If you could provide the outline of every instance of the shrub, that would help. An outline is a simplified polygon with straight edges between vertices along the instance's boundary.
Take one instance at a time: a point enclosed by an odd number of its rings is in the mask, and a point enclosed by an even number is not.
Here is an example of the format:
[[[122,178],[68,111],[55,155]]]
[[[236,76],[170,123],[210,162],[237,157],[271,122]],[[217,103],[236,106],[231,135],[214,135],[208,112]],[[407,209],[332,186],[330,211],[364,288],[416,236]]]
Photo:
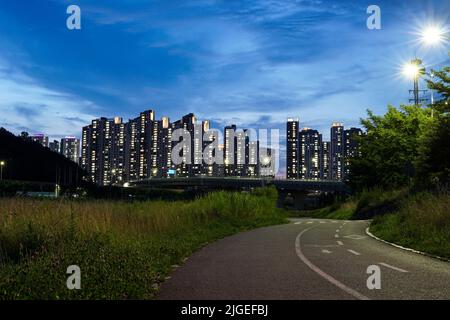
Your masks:
[[[285,222],[285,215],[275,208],[277,190],[270,188],[247,193],[227,192],[214,192],[192,201],[175,201],[171,202],[157,201],[131,202],[97,200],[81,201],[72,200],[0,198],[0,299],[100,299],[153,298],[159,284],[170,271],[173,264],[178,264],[195,250],[206,243],[236,232],[260,226]],[[71,291],[66,288],[66,268],[73,264],[79,265],[82,273],[82,289]]]

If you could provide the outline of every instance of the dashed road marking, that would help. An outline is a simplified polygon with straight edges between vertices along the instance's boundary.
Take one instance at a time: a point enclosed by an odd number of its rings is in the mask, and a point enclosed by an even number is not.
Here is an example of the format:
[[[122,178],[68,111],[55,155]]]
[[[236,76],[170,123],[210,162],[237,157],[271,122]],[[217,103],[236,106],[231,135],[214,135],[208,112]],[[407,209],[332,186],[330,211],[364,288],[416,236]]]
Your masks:
[[[312,221],[308,221],[307,224],[312,224],[314,222]]]
[[[295,247],[296,253],[302,262],[306,264],[309,268],[328,281],[340,289],[352,296],[358,299],[363,300],[370,300],[370,299],[357,291],[347,286],[334,278],[330,275],[326,273],[316,266],[310,261],[309,261],[303,253],[301,247],[301,238],[304,233],[312,228],[307,228],[298,234],[295,241]]]
[[[298,225],[302,223],[303,222],[295,222],[294,224]]]
[[[337,241],[338,245],[344,245],[342,241]]]
[[[333,252],[325,249],[322,249],[322,253],[324,253],[329,254]]]
[[[339,235],[337,234],[335,234],[335,238],[339,238]]]
[[[337,234],[340,230],[338,229],[336,230]]]
[[[348,235],[343,237],[352,239],[356,240],[359,240],[367,238],[367,236],[364,236],[356,234],[351,234],[353,235]]]
[[[361,255],[361,254],[353,250],[349,249],[348,250],[349,252],[353,254],[358,256]]]
[[[408,273],[408,271],[394,266],[384,263],[380,262],[379,264],[392,269],[403,273]]]

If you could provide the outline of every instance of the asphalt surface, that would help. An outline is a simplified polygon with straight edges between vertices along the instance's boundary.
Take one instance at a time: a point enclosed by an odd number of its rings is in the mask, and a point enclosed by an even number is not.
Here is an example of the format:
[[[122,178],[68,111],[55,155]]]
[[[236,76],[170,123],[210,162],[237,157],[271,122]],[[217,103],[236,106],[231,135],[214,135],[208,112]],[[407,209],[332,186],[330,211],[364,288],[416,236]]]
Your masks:
[[[162,284],[158,299],[186,299],[190,300],[217,299],[235,300],[244,299],[292,299],[296,300],[325,299],[450,299],[450,263],[400,249],[381,242],[366,235],[367,221],[350,221],[319,219],[292,219],[290,224],[262,228],[230,236],[208,245],[195,253]],[[368,273],[367,268],[372,265],[379,266],[381,288],[369,290],[367,286]]]

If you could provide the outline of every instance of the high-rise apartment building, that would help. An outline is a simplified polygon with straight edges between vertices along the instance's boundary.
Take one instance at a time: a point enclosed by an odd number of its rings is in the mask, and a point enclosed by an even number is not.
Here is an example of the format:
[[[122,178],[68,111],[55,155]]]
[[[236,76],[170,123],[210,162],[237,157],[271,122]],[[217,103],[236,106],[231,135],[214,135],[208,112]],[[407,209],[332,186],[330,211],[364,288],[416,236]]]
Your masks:
[[[48,137],[43,134],[39,133],[40,134],[35,134],[31,136],[31,140],[40,144],[45,147],[47,147],[49,146],[48,143],[49,142]]]
[[[248,176],[253,177],[259,175],[258,163],[259,165],[259,142],[256,140],[251,140],[251,134],[249,129],[237,129],[236,125],[233,125],[224,127],[224,176],[239,176],[244,177]]]
[[[178,154],[176,155],[179,159],[181,163],[175,164],[176,176],[185,177],[192,176],[199,172],[194,172],[194,168],[197,167],[193,165],[198,159],[198,154],[194,156],[194,144],[200,142],[194,138],[194,135],[196,127],[196,117],[192,112],[182,117],[183,118],[179,120],[172,123],[172,138],[174,137],[173,132],[178,132],[184,137],[189,137],[188,141],[185,142],[183,149],[179,150]],[[172,148],[178,143],[185,138],[180,138],[177,140],[172,142]],[[202,129],[197,126],[197,131]]]
[[[49,142],[49,149],[53,151],[54,152],[59,153],[61,152],[60,147],[60,141],[56,140],[51,141],[53,142]]]
[[[62,138],[60,144],[60,153],[66,157],[74,162],[79,163],[80,155],[80,140],[75,137],[71,136],[65,136],[67,137]]]
[[[235,124],[224,127],[224,176],[233,176],[235,175],[237,155],[236,154],[236,148],[235,133],[237,128]]]
[[[111,182],[111,165],[110,161],[111,139],[111,121],[103,117],[101,118],[92,120],[91,124],[82,129],[82,146],[81,165],[88,173],[90,179],[95,182],[101,185],[109,185]]]
[[[157,135],[157,150],[158,148],[157,157],[157,177],[168,177],[175,172],[175,168],[172,164],[171,153],[172,155],[172,129],[170,125],[170,121],[168,117],[163,117],[157,121],[158,134]]]
[[[111,171],[111,184],[122,184],[124,179],[125,171],[125,137],[126,139],[125,125],[121,117],[115,117],[111,123],[111,147],[110,151]]]
[[[356,128],[352,127],[352,128],[344,130],[344,151],[344,180],[348,179],[350,172],[350,159],[359,155],[359,151],[358,144],[359,146],[358,137],[362,136],[362,131],[360,128]]]
[[[343,180],[344,174],[344,154],[345,150],[344,141],[344,129],[343,124],[338,122],[334,122],[331,127],[330,132],[330,173],[331,171],[330,180]]]
[[[171,123],[166,116],[157,121],[152,110],[142,111],[138,117],[125,122],[119,117],[112,119],[102,118],[94,119],[90,125],[83,127],[82,131],[80,164],[88,173],[89,179],[101,185],[107,185],[122,184],[129,181],[147,179],[154,177],[186,177],[203,175],[208,176],[258,176],[260,172],[259,141],[250,141],[249,130],[240,130],[236,132],[236,125],[227,127],[224,144],[219,144],[219,134],[217,130],[211,129],[209,121],[198,122],[194,114],[190,113],[184,116],[179,120]],[[204,157],[205,155],[211,160],[206,163]]]
[[[320,160],[321,163],[320,168],[320,179],[327,180],[331,179],[330,166],[330,142],[327,142],[323,141],[320,153],[321,153]]]
[[[305,128],[300,131],[300,179],[312,179],[316,180],[320,179],[321,166],[321,157],[322,139],[322,135],[316,130]]]
[[[275,164],[276,158],[276,151],[275,149],[267,148],[261,148],[260,150],[258,164],[259,162],[258,175],[260,177],[269,177],[274,178],[276,173],[276,168]]]
[[[286,145],[286,179],[299,179],[300,154],[299,151],[299,123],[298,119],[290,118],[287,120],[286,137],[287,140]]]
[[[260,148],[259,141],[257,140],[248,141],[248,142],[246,146],[246,172],[245,176],[250,177],[256,177],[260,175],[260,166],[259,168],[260,160],[259,162],[260,156]]]

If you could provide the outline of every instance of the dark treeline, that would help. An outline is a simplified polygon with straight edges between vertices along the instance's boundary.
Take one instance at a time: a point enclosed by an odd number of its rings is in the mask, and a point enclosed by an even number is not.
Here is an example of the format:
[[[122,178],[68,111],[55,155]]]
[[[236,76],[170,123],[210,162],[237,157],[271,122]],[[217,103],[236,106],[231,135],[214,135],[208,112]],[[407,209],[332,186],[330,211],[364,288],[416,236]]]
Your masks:
[[[33,141],[15,136],[4,128],[0,128],[0,160],[6,161],[3,170],[3,179],[14,180],[56,183],[63,187],[75,187],[81,184],[84,173],[82,169],[77,164],[60,154],[54,152]]]

